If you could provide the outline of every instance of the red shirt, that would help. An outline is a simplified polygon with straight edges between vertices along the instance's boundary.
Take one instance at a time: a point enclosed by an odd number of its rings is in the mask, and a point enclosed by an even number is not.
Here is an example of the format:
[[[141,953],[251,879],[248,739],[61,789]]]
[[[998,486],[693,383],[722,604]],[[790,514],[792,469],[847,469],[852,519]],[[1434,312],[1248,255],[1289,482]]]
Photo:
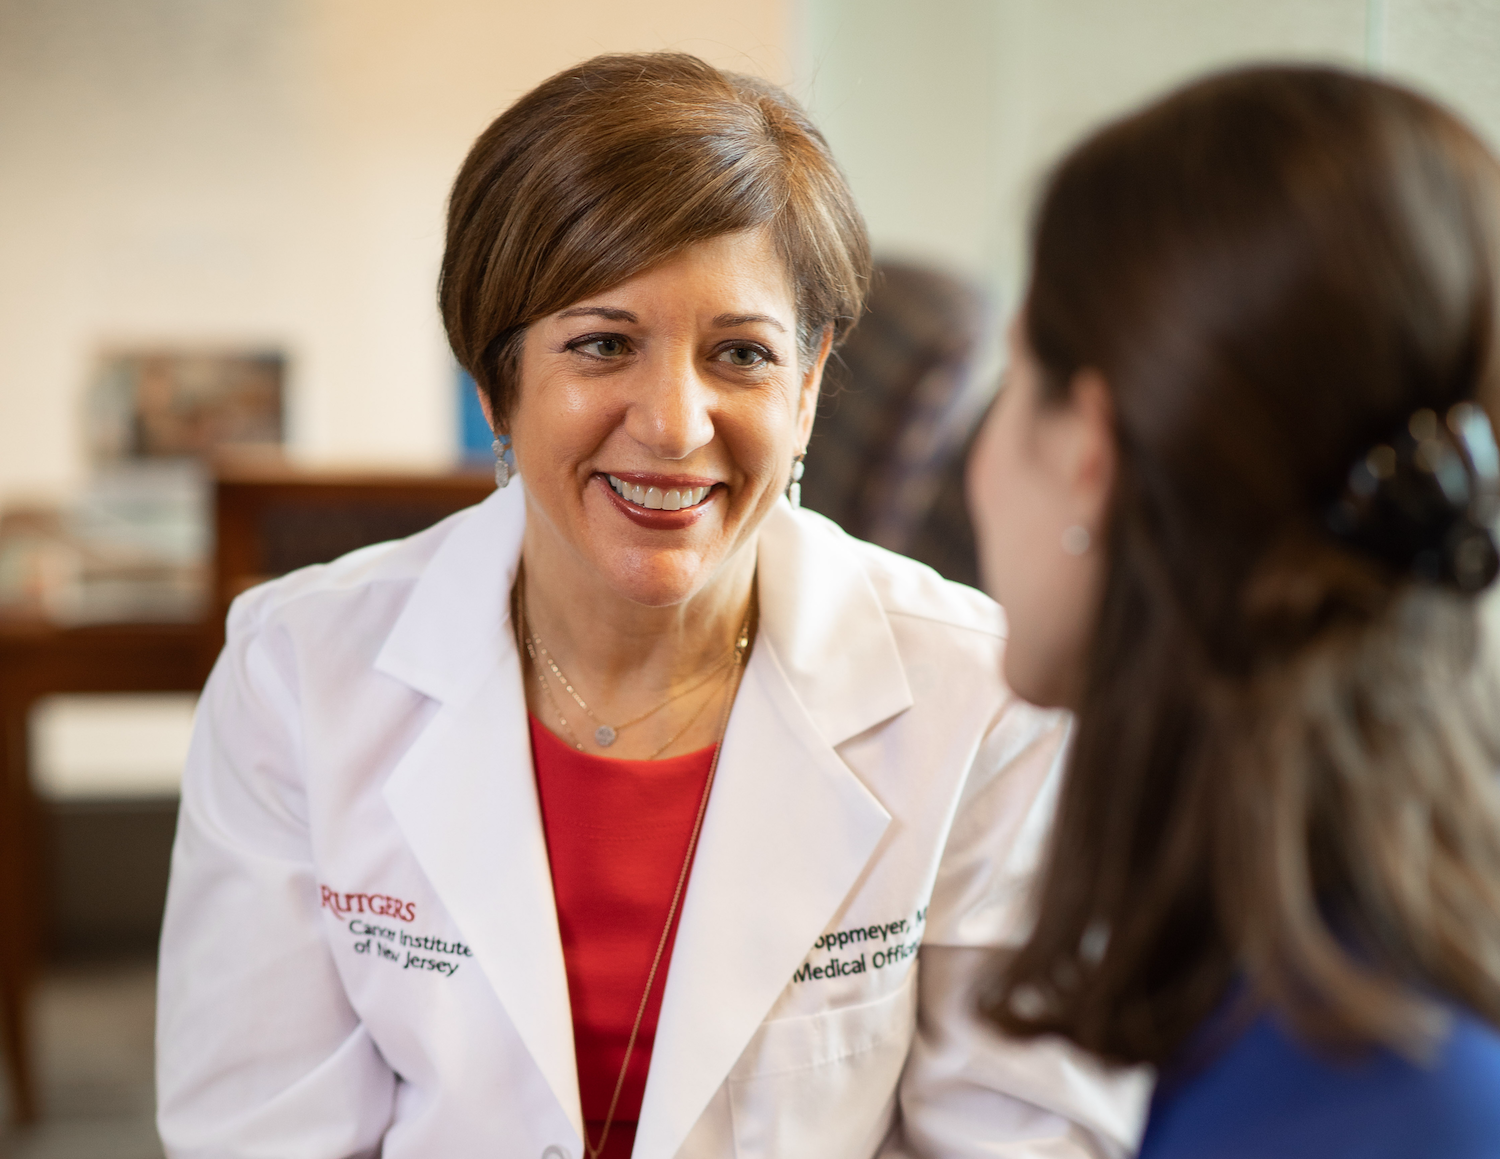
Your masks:
[[[597,1145],[683,861],[714,754],[714,746],[665,760],[620,760],[581,753],[554,735],[533,716],[530,720],[531,743],[569,988],[582,1107],[590,1144]],[[681,899],[643,1017],[603,1155],[604,1159],[629,1159],[641,1107],[665,982],[682,904]]]

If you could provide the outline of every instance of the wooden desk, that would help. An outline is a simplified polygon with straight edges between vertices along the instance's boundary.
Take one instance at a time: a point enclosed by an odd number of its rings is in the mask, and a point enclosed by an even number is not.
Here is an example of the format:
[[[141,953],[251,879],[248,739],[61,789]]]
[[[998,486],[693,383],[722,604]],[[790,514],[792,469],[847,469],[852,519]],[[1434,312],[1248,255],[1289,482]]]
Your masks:
[[[28,995],[46,935],[38,902],[42,895],[39,811],[29,776],[28,716],[33,703],[45,696],[58,693],[199,691],[212,658],[206,643],[207,629],[202,623],[128,623],[66,628],[40,621],[0,621],[0,1019],[3,1023],[3,1049],[16,1117],[22,1122],[34,1121],[39,1110],[31,1070]]]

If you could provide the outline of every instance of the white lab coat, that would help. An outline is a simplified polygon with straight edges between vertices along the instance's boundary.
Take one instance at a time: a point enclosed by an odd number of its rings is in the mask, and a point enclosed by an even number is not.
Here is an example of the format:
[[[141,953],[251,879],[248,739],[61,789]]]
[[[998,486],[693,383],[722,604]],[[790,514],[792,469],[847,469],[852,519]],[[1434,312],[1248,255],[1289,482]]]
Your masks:
[[[522,669],[508,618],[525,514],[519,485],[424,532],[284,577],[241,596],[230,613],[227,643],[201,700],[186,773],[161,950],[158,1031],[159,1124],[169,1156],[177,1157],[582,1159],[581,1116],[565,973],[529,746]],[[759,546],[760,629],[734,705],[671,960],[634,1152],[637,1158],[948,1156],[1118,1156],[1132,1147],[1145,1092],[1139,1076],[1109,1076],[1061,1046],[1008,1044],[974,1021],[968,989],[989,948],[1017,937],[1021,898],[1047,818],[1065,721],[1015,701],[999,680],[1002,615],[988,599],[781,502],[763,524]]]

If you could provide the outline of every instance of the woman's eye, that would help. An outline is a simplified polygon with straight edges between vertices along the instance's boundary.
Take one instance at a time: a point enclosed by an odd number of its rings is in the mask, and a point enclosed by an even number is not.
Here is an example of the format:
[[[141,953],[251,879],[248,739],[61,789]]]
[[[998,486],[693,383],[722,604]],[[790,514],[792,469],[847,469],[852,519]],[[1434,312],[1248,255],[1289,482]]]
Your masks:
[[[625,340],[619,337],[603,337],[584,340],[576,344],[575,349],[599,358],[608,359],[613,359],[624,355],[628,350]]]
[[[763,352],[757,348],[748,346],[736,346],[723,351],[719,356],[720,360],[724,361],[738,368],[755,368],[769,361]]]

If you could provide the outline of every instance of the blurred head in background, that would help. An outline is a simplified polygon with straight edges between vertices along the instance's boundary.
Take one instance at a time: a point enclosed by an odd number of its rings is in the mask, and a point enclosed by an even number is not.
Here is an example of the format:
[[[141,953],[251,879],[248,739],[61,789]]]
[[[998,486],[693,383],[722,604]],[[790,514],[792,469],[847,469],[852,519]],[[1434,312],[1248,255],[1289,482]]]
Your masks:
[[[1013,333],[1010,381],[982,437],[969,477],[987,583],[1010,614],[1007,674],[1024,697],[1077,710],[1077,730],[1034,934],[1004,972],[989,1008],[1011,1032],[1060,1032],[1113,1059],[1162,1061],[1219,1002],[1235,977],[1314,1039],[1421,1046],[1441,1022],[1428,996],[1438,992],[1500,1022],[1500,810],[1494,778],[1500,746],[1481,653],[1476,595],[1495,577],[1495,446],[1500,170],[1474,134],[1433,102],[1386,83],[1325,69],[1262,68],[1209,78],[1102,130],[1071,153],[1050,178],[1034,227],[1031,287]]]
[[[964,493],[964,464],[967,451],[996,389],[996,316],[991,302],[973,283],[945,269],[907,260],[877,259],[863,318],[829,365],[802,486],[802,504],[831,518],[852,535],[926,563],[948,579],[979,587],[977,551]]]

